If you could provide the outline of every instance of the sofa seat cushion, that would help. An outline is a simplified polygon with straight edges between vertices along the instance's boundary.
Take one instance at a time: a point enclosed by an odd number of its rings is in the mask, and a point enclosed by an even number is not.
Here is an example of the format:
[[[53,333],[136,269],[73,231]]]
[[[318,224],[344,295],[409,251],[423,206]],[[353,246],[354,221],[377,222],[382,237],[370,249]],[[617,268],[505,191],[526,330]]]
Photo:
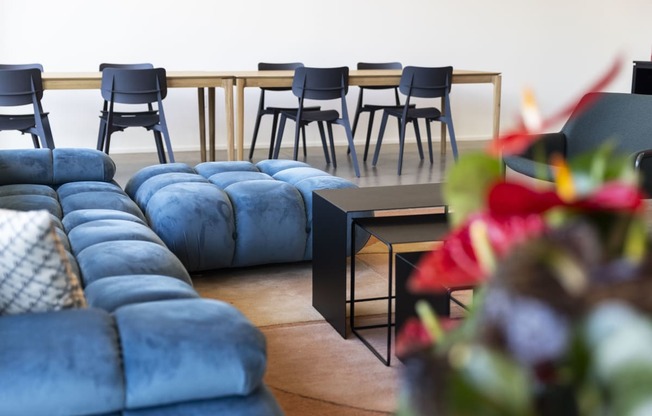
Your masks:
[[[125,194],[112,191],[88,191],[69,195],[67,197],[60,199],[63,214],[66,215],[76,210],[85,209],[110,209],[130,213],[144,220],[142,212],[134,202]]]
[[[103,242],[110,241],[128,240],[148,241],[165,246],[164,242],[160,239],[156,233],[146,226],[132,221],[117,219],[100,219],[82,224],[71,230],[68,235],[72,250],[75,255],[90,246]]]
[[[305,205],[301,196],[294,186],[280,181],[260,180],[239,182],[229,186],[224,190],[228,195],[236,215],[236,247],[232,266],[237,267],[264,264],[294,262],[303,260],[307,238]]]
[[[95,281],[85,288],[85,294],[89,306],[99,308],[112,312],[124,305],[170,299],[200,298],[198,294],[189,283],[174,277],[159,275],[126,275],[106,277]]]
[[[0,319],[0,415],[80,415],[103,414],[122,409],[124,402],[124,388],[118,339],[113,319],[108,313],[95,309],[73,309],[64,311],[7,316]]]
[[[116,416],[169,416],[212,415],[247,416],[257,415],[266,416],[282,416],[284,413],[277,403],[275,398],[266,386],[261,385],[257,390],[246,396],[234,396],[208,400],[201,400],[133,410],[128,410]]]
[[[149,201],[145,211],[152,228],[161,238],[170,250],[175,253],[189,271],[230,267],[235,251],[235,220],[231,203],[226,193],[208,182],[203,182],[182,182],[169,185],[155,193]]]
[[[41,187],[37,185],[36,190],[29,185],[21,185],[23,192],[19,194],[3,194],[0,189],[0,208],[19,211],[23,211],[46,210],[54,217],[61,219],[63,215],[59,202],[56,195],[41,193]],[[30,188],[34,189],[34,193],[30,193]]]
[[[84,286],[104,277],[120,275],[141,274],[158,274],[176,277],[187,282],[191,281],[190,276],[178,258],[165,247],[159,244],[146,241],[108,241],[89,246],[76,255],[83,281]]]
[[[249,395],[261,385],[266,363],[266,346],[264,336],[235,307],[223,302],[204,299],[182,299],[133,304],[119,308],[114,313],[122,345],[126,388],[126,404],[128,409],[212,398]]]
[[[88,222],[106,219],[112,219],[129,221],[137,223],[137,224],[146,225],[146,221],[142,218],[133,214],[121,211],[108,209],[79,209],[67,214],[61,222],[62,222],[63,227],[68,233],[77,226]]]

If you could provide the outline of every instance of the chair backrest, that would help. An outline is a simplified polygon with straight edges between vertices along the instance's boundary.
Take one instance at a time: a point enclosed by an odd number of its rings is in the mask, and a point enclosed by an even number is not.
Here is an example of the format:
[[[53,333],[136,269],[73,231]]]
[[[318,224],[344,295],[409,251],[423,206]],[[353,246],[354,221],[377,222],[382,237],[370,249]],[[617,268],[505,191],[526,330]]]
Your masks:
[[[357,67],[358,70],[398,70],[402,69],[402,64],[399,62],[386,62],[378,63],[362,62],[358,62]],[[396,89],[396,86],[365,86],[359,88],[364,89],[372,89],[376,90],[381,89]]]
[[[399,90],[405,95],[414,97],[425,98],[433,98],[442,97],[450,92],[452,81],[453,66],[439,67],[424,67],[408,66],[403,69],[399,86]]]
[[[613,141],[618,151],[628,154],[652,148],[652,95],[609,92],[591,93],[584,96],[561,130],[566,135],[566,143],[567,157],[582,154],[594,149],[604,142]]]
[[[318,100],[329,100],[341,98],[347,94],[348,90],[348,85],[349,67],[344,67],[324,68],[302,67],[295,69],[295,73],[293,78],[292,91],[296,97]]]
[[[101,63],[99,66],[99,71],[103,72],[102,71],[107,68],[131,69],[150,69],[154,68],[153,64],[149,63],[131,63],[127,64],[115,63]]]
[[[267,71],[290,70],[294,70],[297,68],[305,66],[302,62],[281,63],[258,62],[258,71]],[[277,91],[287,91],[292,88],[286,87],[264,87],[266,88],[261,88],[262,90]]]
[[[0,69],[37,69],[43,72],[43,67],[41,64],[35,63],[33,64],[0,64]]]
[[[107,68],[102,71],[102,82],[101,89],[102,97],[107,101],[124,104],[143,104],[157,102],[160,96],[161,100],[165,98],[167,94],[166,72],[164,68],[137,69]]]
[[[27,69],[0,69],[0,106],[16,106],[29,105],[33,104],[38,105],[34,100],[34,95],[39,102],[43,95],[43,90],[41,74],[41,70],[37,68],[29,68]]]

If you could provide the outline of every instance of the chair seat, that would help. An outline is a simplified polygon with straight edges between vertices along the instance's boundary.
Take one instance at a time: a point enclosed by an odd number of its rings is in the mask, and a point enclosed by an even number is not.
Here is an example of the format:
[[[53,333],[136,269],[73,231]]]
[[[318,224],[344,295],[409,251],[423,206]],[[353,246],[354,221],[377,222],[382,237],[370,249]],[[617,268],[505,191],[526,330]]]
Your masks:
[[[268,110],[280,112],[292,111],[296,112],[297,111],[297,107],[281,107],[269,106],[265,108]],[[312,106],[310,107],[304,107],[304,111],[317,111],[321,109],[321,107],[319,106]]]
[[[21,131],[24,130],[29,129],[35,126],[35,120],[33,114],[18,115],[19,114],[13,114],[9,115],[0,115],[0,130],[17,130]],[[48,113],[44,113],[43,116],[47,116]]]
[[[325,110],[321,111],[304,111],[302,114],[302,121],[307,123],[315,121],[326,122],[330,121],[331,122],[339,119],[341,114],[336,110]],[[285,116],[295,121],[297,113],[296,112],[285,112]]]
[[[156,125],[159,123],[159,118],[158,113],[146,111],[148,112],[136,113],[113,113],[113,126],[116,127],[148,127]],[[107,115],[102,115],[101,118],[105,121],[107,121]]]
[[[441,115],[441,111],[434,107],[426,107],[422,108],[412,108],[408,109],[408,118],[417,118],[434,119],[438,119]],[[392,108],[386,109],[390,114],[396,116],[402,116],[403,111],[402,106],[398,108]]]

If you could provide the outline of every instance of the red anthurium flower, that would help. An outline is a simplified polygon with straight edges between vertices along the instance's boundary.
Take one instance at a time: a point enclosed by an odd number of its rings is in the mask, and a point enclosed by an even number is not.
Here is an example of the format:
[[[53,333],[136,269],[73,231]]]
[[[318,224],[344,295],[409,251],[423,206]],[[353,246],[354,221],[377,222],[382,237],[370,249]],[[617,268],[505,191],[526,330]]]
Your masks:
[[[396,355],[403,358],[413,352],[432,346],[437,340],[433,339],[431,335],[420,320],[416,316],[406,320],[401,330],[397,335],[396,342]],[[462,319],[450,319],[442,317],[439,322],[443,330],[447,332],[457,327],[462,323]]]
[[[631,184],[622,182],[612,181],[603,185],[593,193],[583,198],[568,204],[574,207],[589,211],[603,210],[604,211],[618,211],[635,212],[644,208],[643,201],[645,197],[639,188]]]
[[[521,184],[508,182],[500,182],[493,186],[488,195],[488,209],[491,214],[497,216],[522,216],[532,214],[541,214],[549,209],[564,204],[556,192],[549,190],[539,191],[527,187]]]
[[[453,287],[477,285],[485,280],[491,271],[483,269],[479,262],[471,239],[470,230],[471,224],[475,221],[481,221],[485,223],[487,231],[488,242],[495,256],[499,258],[503,256],[515,245],[542,234],[546,227],[543,217],[535,214],[506,216],[495,216],[488,213],[483,213],[472,216],[460,227],[446,237],[441,246],[426,254],[409,281],[409,289],[415,292],[441,292]]]

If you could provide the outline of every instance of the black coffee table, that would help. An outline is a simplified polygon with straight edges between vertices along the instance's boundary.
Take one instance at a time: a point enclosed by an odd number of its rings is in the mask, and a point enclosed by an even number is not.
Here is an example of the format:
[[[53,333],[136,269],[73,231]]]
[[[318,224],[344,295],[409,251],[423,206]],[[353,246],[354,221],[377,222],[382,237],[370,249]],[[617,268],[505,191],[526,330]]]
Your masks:
[[[400,216],[429,213],[445,213],[445,205],[441,193],[442,184],[419,184],[409,185],[320,190],[313,192],[313,232],[312,291],[313,307],[346,339],[347,333],[346,307],[347,303],[347,259],[349,252],[352,219],[379,216]]]

